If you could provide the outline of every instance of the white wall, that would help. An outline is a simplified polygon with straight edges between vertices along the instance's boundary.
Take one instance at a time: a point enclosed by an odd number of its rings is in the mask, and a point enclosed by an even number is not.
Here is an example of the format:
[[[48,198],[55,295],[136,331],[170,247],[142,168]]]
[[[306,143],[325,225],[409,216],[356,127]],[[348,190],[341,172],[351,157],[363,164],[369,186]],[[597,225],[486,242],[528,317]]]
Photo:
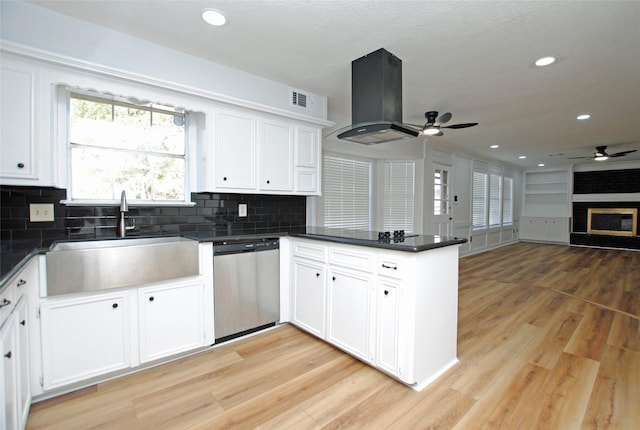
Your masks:
[[[0,4],[0,38],[5,42],[112,68],[167,82],[204,90],[227,97],[279,109],[295,114],[327,120],[327,102],[326,97],[308,93],[312,102],[309,110],[290,105],[289,86],[284,83],[274,82],[241,70],[235,69],[99,26],[85,22],[24,2],[2,0]]]

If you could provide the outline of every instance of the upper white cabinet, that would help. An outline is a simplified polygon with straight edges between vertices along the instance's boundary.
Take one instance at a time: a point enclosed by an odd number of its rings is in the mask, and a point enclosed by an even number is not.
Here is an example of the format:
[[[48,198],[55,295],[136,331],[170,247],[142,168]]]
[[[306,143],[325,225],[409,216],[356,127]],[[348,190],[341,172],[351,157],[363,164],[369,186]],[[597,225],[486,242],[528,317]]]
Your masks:
[[[256,189],[257,136],[257,116],[240,110],[216,109],[215,114],[215,175],[215,188],[227,191],[252,191]]]
[[[10,61],[3,62],[0,72],[1,89],[0,108],[0,151],[2,155],[0,159],[0,176],[4,183],[5,179],[12,180],[27,179],[32,180],[38,178],[38,174],[36,154],[36,128],[37,108],[36,85],[37,77],[35,72],[18,63]]]
[[[259,190],[278,191],[289,193],[293,191],[293,167],[294,145],[294,126],[290,123],[269,118],[259,120],[260,137],[259,141],[260,173]]]
[[[200,162],[198,191],[270,194],[320,195],[320,127],[308,125],[289,119],[242,109],[215,107],[208,115],[214,119],[207,125],[213,129],[213,141],[207,148],[201,148],[203,155]]]

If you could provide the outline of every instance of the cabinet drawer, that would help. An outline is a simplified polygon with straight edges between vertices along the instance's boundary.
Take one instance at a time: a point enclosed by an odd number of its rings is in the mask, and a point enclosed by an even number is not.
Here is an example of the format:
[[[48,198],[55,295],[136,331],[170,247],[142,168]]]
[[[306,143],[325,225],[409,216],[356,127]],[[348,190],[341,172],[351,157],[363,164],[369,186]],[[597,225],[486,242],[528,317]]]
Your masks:
[[[293,241],[293,254],[296,256],[311,259],[318,261],[327,262],[327,247],[313,243],[301,241]]]
[[[378,275],[384,276],[396,279],[405,279],[409,264],[405,259],[391,254],[382,254],[378,256],[377,265],[377,271]]]
[[[335,247],[331,247],[329,250],[329,263],[347,267],[351,269],[366,271],[370,273],[373,271],[373,264],[374,258],[371,253],[362,252],[358,252],[351,249],[347,249]]]

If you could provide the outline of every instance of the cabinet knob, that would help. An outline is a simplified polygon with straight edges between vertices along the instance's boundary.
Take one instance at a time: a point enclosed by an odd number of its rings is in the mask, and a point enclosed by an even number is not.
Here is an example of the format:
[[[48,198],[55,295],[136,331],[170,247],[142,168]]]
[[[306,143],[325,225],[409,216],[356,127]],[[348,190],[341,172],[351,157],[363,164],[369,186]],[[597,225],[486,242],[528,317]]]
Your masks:
[[[319,277],[320,275],[320,273],[316,273],[316,277]]]
[[[12,352],[10,351],[5,354],[4,355],[5,358],[10,359],[11,359],[12,356]]]
[[[5,298],[3,298],[2,302],[0,304],[0,308],[11,305],[12,302],[9,300]]]
[[[335,275],[334,277],[333,275],[332,280],[335,281],[336,279]]]
[[[389,294],[389,291],[388,290],[384,290],[384,294],[385,296]]]
[[[151,302],[153,302],[155,300],[154,296],[150,296],[148,300]]]
[[[25,164],[21,162],[18,162],[16,166],[21,169],[25,167]]]
[[[223,177],[223,181],[227,181],[227,177]]]
[[[267,180],[266,183],[269,184],[270,184],[270,180]]]
[[[27,283],[28,282],[22,279],[19,279],[17,283],[17,287],[19,287]]]
[[[112,304],[112,308],[114,309],[118,308],[118,304],[117,303],[113,303],[115,304]]]
[[[26,320],[23,320],[19,322],[20,325],[25,326],[26,324]]]

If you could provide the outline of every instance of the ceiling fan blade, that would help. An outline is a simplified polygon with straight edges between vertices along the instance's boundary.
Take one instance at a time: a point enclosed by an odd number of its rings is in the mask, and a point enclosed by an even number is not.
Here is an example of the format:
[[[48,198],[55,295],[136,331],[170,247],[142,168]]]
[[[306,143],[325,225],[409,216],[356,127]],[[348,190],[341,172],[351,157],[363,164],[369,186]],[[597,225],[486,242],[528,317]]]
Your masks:
[[[480,123],[463,123],[459,124],[455,124],[448,126],[441,127],[444,128],[458,129],[472,127],[477,125]]]
[[[592,156],[590,157],[567,157],[567,159],[591,159],[595,157]]]
[[[452,113],[448,112],[439,117],[436,121],[440,124],[444,124],[448,122],[452,117]]]
[[[619,157],[624,156],[630,153],[636,152],[638,150],[630,150],[626,151],[623,151],[608,155],[610,156],[608,157]]]

